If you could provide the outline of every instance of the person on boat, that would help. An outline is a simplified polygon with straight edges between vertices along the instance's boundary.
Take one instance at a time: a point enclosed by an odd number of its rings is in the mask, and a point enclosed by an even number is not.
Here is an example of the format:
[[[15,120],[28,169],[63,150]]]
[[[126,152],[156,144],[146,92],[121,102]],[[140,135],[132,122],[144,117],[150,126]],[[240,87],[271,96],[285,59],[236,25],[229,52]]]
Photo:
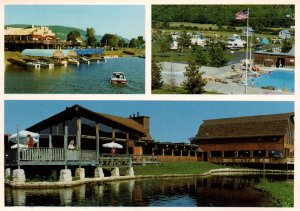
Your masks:
[[[28,148],[33,148],[34,146],[34,142],[33,138],[29,133],[27,136],[27,142]]]
[[[74,140],[72,140],[69,142],[68,149],[70,150],[74,150],[75,148],[74,144]]]

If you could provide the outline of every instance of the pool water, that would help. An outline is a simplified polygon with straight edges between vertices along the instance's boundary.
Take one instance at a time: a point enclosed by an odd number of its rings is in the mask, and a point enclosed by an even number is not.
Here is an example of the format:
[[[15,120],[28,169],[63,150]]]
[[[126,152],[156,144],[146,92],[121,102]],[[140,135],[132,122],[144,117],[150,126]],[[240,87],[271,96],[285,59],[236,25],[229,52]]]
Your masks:
[[[294,71],[278,70],[274,70],[269,74],[265,74],[253,79],[254,81],[254,86],[257,87],[261,87],[272,86],[276,88],[276,90],[279,89],[283,90],[285,85],[287,90],[290,92],[294,92],[295,75]],[[251,83],[252,79],[248,80],[248,86],[251,86]]]

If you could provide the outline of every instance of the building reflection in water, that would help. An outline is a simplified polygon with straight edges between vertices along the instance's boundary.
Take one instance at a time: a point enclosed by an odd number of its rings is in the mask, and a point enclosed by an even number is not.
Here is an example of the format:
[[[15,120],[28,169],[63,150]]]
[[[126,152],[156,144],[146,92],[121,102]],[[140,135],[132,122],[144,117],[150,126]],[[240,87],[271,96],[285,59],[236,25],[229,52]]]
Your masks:
[[[65,189],[61,189],[59,190],[60,196],[61,205],[64,206],[68,206],[72,204],[73,196],[73,189],[71,188],[67,188]]]

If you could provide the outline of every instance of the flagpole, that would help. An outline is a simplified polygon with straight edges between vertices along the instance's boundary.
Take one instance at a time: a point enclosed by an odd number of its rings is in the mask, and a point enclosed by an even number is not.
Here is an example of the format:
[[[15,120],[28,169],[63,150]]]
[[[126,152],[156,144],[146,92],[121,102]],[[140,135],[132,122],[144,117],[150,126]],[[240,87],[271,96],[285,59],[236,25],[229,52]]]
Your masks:
[[[247,46],[246,49],[246,61],[245,63],[246,67],[245,82],[245,94],[247,94],[247,79],[248,67],[247,60],[249,63],[250,65],[250,61],[248,61],[248,55],[249,41],[249,15],[250,17],[249,11],[249,7],[247,13],[248,15],[247,20],[246,35],[247,40],[246,41]]]

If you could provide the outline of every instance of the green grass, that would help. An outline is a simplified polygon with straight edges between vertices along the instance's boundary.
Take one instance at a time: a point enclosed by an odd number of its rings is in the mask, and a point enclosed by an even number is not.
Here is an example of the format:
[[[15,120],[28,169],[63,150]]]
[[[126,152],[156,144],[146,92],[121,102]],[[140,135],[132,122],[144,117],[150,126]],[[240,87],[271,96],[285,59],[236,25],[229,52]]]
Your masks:
[[[173,87],[173,90],[170,85],[165,84],[161,87],[163,88],[152,90],[152,94],[187,94],[185,90],[181,87],[176,87],[178,86]],[[212,91],[207,91],[204,93],[202,94],[224,94],[222,93]]]
[[[270,193],[273,206],[284,207],[293,207],[294,205],[294,184],[292,183],[272,182],[273,181],[264,181],[260,183],[255,187],[259,189],[267,192]]]
[[[134,166],[134,169],[135,175],[155,175],[176,174],[201,174],[213,169],[227,168],[226,166],[222,166],[206,162],[171,162],[169,163],[165,163],[154,165],[156,164],[151,164],[143,166]]]

